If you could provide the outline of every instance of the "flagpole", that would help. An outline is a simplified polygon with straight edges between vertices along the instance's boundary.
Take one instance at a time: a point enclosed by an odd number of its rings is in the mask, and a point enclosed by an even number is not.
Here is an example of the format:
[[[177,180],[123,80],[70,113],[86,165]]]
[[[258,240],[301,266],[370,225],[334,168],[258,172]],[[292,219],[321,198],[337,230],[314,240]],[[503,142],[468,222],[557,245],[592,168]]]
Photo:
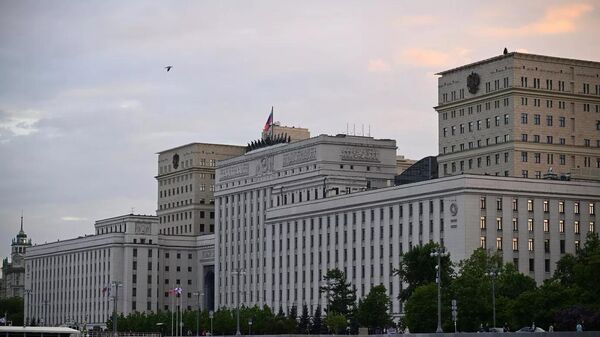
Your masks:
[[[174,336],[174,315],[175,305],[173,297],[171,297],[171,305],[172,303],[171,312],[171,336]],[[170,293],[171,293],[170,289],[169,292]]]
[[[271,120],[271,126],[270,124],[271,134],[271,140],[273,140],[273,124],[274,122],[273,107],[272,105],[271,115],[273,116]]]

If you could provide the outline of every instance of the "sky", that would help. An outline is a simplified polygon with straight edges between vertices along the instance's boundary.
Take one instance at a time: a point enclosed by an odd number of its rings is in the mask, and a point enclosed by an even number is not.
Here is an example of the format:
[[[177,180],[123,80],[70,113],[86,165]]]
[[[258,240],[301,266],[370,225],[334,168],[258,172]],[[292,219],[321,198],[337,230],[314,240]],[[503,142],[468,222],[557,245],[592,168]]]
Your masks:
[[[414,160],[437,153],[437,72],[501,54],[503,50],[600,61],[600,1],[566,1],[544,0],[522,1],[228,1],[16,1],[0,0],[0,256],[10,255],[10,241],[18,233],[21,211],[24,215],[24,230],[36,245],[93,233],[93,221],[129,213],[155,214],[157,195],[157,152],[188,143],[201,142],[243,145],[258,137],[273,105],[274,119],[284,125],[309,128],[311,135],[370,132],[373,137],[397,140],[398,153]]]

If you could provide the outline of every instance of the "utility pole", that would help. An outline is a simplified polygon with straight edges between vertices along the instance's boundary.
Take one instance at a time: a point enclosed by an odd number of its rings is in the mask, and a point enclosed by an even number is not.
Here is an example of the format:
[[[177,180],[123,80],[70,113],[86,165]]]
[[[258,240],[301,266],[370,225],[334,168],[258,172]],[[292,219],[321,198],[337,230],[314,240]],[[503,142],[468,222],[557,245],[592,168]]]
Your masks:
[[[237,277],[237,291],[236,312],[236,335],[241,335],[240,328],[240,319],[239,315],[240,299],[240,275],[243,274],[245,275],[245,271],[242,269],[238,267],[235,271],[232,272],[232,275],[236,275]]]
[[[24,291],[26,295],[26,300],[25,304],[23,308],[23,327],[26,327],[27,325],[28,315],[30,302],[30,298],[32,291],[31,289],[24,289]]]
[[[430,256],[437,258],[436,275],[436,279],[438,294],[438,298],[437,305],[438,303],[437,324],[437,328],[436,333],[444,333],[441,324],[441,256],[448,256],[448,254],[442,247],[438,247],[431,252]]]
[[[198,291],[199,292],[193,292],[192,295],[197,296],[198,302],[198,308],[196,324],[196,336],[199,336],[199,328],[200,316],[200,312],[202,308],[201,304],[201,300],[200,298],[205,294]]]
[[[486,275],[491,277],[492,283],[492,295],[493,315],[493,327],[496,327],[496,314],[495,293],[495,282],[496,278],[500,275],[500,271],[499,273],[495,268],[486,273]]]
[[[117,327],[117,313],[118,291],[119,287],[122,287],[122,283],[119,281],[112,281],[111,283],[111,287],[114,287],[115,292],[113,298],[113,317],[112,321],[113,325],[113,333],[114,337],[117,337],[118,332]]]

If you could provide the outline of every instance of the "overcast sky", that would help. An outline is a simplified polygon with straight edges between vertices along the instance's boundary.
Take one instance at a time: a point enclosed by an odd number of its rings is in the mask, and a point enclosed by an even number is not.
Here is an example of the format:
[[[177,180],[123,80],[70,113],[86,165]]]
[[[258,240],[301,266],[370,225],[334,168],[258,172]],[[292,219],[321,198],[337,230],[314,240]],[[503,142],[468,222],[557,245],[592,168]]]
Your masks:
[[[312,135],[345,133],[346,126],[369,129],[373,137],[396,139],[399,153],[413,159],[437,154],[436,72],[500,54],[504,48],[540,54],[600,61],[600,1],[237,1],[0,1],[0,239],[0,257],[10,254],[10,241],[18,232],[21,209],[25,216],[25,230],[34,243],[44,243],[93,233],[94,220],[130,213],[155,214],[157,158],[156,152],[191,142],[243,144],[258,137],[272,105],[275,109],[275,120],[285,125],[309,128]],[[174,65],[167,74],[165,65]]]

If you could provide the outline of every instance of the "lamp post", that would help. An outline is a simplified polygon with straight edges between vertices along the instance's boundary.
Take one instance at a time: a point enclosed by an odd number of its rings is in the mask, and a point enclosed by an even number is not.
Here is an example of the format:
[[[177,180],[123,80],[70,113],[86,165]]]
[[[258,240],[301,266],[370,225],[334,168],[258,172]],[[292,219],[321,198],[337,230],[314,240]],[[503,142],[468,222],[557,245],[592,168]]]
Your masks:
[[[252,325],[253,323],[252,318],[249,318],[248,323],[249,331],[249,335],[253,334],[252,333]]]
[[[492,283],[492,295],[493,315],[493,327],[496,327],[496,314],[495,293],[495,279],[501,274],[495,269],[493,269],[486,273],[487,276],[491,277]]]
[[[26,327],[28,318],[29,318],[28,311],[30,303],[30,298],[32,291],[31,289],[24,289],[24,291],[26,295],[26,300],[25,304],[23,308],[23,326]]]
[[[118,295],[118,291],[119,287],[122,287],[122,283],[119,281],[112,281],[111,283],[111,287],[114,287],[115,293],[113,294],[115,294],[113,298],[113,317],[112,321],[113,325],[113,333],[115,337],[117,336],[117,309]]]
[[[44,324],[45,326],[49,326],[47,320],[47,307],[49,303],[47,300],[45,300],[42,302],[44,306]]]
[[[199,336],[199,325],[200,317],[201,305],[201,301],[200,297],[204,295],[204,293],[198,292],[193,292],[192,294],[195,296],[197,296],[198,302],[198,308],[196,324],[196,332],[197,330],[196,336]]]
[[[436,333],[443,333],[441,322],[441,256],[448,256],[448,254],[442,247],[438,247],[431,252],[430,256],[437,258],[436,275],[437,290],[438,290],[437,306],[438,311],[437,316],[437,328]]]
[[[240,300],[240,275],[245,274],[244,270],[240,268],[237,268],[236,270],[232,272],[232,275],[236,275],[237,277],[237,283],[236,281],[237,289],[236,312],[236,335],[241,335],[240,328],[239,314]]]
[[[213,334],[213,323],[214,313],[211,309],[209,312],[210,324],[210,333],[212,337]]]

